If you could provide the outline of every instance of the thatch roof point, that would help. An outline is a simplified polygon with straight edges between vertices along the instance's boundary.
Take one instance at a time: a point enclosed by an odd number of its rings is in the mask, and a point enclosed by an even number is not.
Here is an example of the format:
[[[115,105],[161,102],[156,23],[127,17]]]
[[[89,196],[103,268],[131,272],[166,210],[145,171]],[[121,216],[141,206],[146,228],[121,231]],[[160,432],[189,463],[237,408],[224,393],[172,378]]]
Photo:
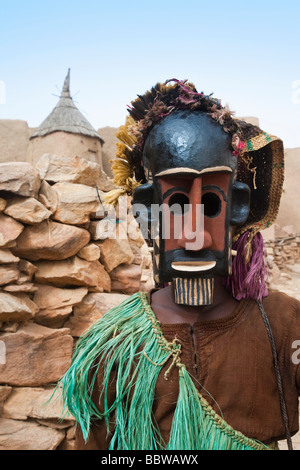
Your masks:
[[[84,116],[83,116],[74,103],[70,93],[70,68],[65,79],[61,95],[59,101],[53,110],[30,137],[30,139],[37,137],[45,136],[54,132],[60,131],[75,134],[83,135],[99,139],[103,145],[104,142],[96,130],[92,126]]]
[[[64,97],[71,98],[70,93],[70,69],[69,67],[67,75],[65,79],[62,92],[61,97]]]

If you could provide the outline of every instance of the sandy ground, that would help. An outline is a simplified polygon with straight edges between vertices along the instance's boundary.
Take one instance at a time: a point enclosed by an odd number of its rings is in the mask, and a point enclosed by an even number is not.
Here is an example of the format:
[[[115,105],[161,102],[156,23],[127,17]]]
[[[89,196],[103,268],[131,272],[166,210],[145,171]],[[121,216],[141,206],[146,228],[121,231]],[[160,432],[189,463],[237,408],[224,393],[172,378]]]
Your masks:
[[[292,265],[286,267],[281,273],[280,277],[276,279],[276,281],[272,285],[273,288],[281,291],[291,296],[297,298],[300,302],[300,263]],[[293,446],[294,450],[300,450],[300,431],[292,438]],[[286,450],[288,449],[286,441],[282,441],[278,443],[281,450]]]

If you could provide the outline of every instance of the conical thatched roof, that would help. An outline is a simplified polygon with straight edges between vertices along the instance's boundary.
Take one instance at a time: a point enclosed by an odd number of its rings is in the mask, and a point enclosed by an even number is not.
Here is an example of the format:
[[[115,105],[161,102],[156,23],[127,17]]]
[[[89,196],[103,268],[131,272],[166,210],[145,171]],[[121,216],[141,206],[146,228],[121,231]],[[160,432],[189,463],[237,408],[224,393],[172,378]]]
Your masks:
[[[104,142],[97,132],[82,114],[75,105],[71,96],[70,95],[70,70],[69,68],[63,87],[59,102],[47,118],[42,123],[30,137],[30,139],[37,137],[44,136],[59,131],[89,136],[100,140],[103,145]]]

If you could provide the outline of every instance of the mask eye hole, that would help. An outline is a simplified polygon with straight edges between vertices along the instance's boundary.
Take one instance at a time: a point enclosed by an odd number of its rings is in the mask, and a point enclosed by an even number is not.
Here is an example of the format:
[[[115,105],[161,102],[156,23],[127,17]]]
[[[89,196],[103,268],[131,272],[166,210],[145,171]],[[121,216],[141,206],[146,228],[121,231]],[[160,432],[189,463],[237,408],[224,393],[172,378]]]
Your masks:
[[[221,211],[221,200],[217,194],[210,192],[207,193],[205,193],[202,197],[202,203],[204,206],[204,215],[211,218],[218,216]]]
[[[182,215],[189,211],[188,210],[189,199],[185,194],[181,193],[174,193],[169,199],[168,203],[170,210],[170,212],[174,215]]]

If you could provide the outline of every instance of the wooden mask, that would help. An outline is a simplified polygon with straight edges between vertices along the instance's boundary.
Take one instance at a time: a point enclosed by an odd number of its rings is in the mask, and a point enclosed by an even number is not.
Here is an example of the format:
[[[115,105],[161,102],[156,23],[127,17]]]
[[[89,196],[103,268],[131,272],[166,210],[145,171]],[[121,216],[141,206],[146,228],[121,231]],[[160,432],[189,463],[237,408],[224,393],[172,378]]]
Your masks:
[[[148,183],[137,188],[134,193],[134,206],[145,207],[143,212],[153,242],[154,252],[153,261],[155,282],[157,286],[173,281],[175,288],[175,302],[191,305],[206,305],[213,302],[213,276],[225,276],[231,273],[232,252],[231,247],[232,235],[232,226],[244,223],[247,219],[249,211],[250,191],[247,185],[236,181],[237,167],[237,158],[232,154],[231,137],[223,131],[222,127],[205,113],[200,111],[178,110],[163,119],[150,131],[145,143],[143,155],[143,163]]]

